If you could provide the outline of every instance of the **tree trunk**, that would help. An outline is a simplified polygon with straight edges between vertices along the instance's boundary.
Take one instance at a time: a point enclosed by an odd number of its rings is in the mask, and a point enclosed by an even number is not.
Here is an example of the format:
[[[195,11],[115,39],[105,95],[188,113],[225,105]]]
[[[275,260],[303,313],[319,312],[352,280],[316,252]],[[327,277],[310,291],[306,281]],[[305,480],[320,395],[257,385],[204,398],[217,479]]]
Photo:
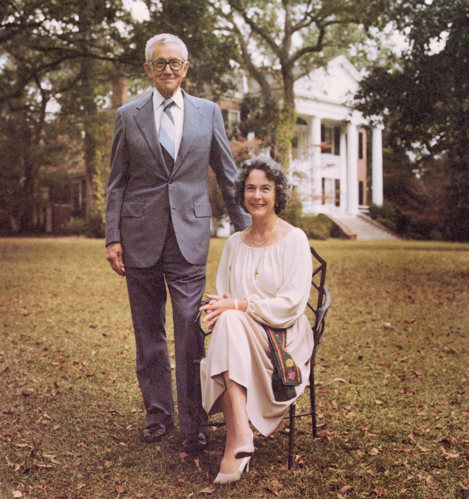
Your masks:
[[[92,64],[88,61],[83,61],[81,68],[81,85],[82,103],[84,115],[84,139],[83,143],[86,178],[86,220],[94,213],[96,208],[95,179],[97,171],[97,149],[95,136],[96,122],[95,124],[97,110],[94,96],[92,68]]]
[[[34,166],[31,161],[28,153],[26,153],[24,157],[24,179],[22,191],[23,201],[23,207],[20,219],[20,226],[19,231],[22,233],[31,233],[34,229],[34,182],[35,184]]]
[[[274,157],[282,166],[287,173],[289,169],[292,143],[294,135],[296,121],[296,117],[294,93],[294,80],[291,69],[286,68],[282,73],[283,83],[283,102],[277,120],[275,143],[275,150]]]

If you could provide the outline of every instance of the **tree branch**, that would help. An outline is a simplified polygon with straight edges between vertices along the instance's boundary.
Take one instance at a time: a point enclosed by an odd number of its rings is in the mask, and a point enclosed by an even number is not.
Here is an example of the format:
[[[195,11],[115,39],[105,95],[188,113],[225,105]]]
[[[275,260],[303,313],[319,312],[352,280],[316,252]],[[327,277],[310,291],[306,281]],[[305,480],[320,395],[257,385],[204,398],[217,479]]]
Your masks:
[[[281,55],[280,50],[273,37],[272,37],[249,17],[245,9],[240,6],[237,0],[229,0],[228,2],[230,6],[238,12],[246,23],[254,33],[258,34],[271,48],[280,58]]]

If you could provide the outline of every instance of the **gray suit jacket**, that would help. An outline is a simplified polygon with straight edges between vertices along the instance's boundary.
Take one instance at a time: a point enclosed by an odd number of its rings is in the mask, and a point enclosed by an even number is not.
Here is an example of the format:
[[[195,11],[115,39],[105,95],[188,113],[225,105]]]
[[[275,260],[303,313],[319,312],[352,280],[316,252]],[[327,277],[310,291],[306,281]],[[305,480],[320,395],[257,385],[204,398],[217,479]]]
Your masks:
[[[204,265],[207,260],[210,238],[210,225],[211,211],[207,185],[208,165],[214,170],[225,201],[230,218],[236,230],[241,230],[250,223],[250,216],[233,201],[233,186],[237,171],[231,153],[219,107],[213,102],[191,96],[184,91],[184,114],[183,131],[178,156],[171,172],[167,170],[157,135],[154,117],[152,92],[137,101],[126,104],[117,111],[111,156],[111,169],[108,181],[106,209],[106,244],[119,241],[123,246],[125,265],[131,267],[150,267],[157,262],[164,244],[170,214],[179,246],[184,257],[191,264]]]

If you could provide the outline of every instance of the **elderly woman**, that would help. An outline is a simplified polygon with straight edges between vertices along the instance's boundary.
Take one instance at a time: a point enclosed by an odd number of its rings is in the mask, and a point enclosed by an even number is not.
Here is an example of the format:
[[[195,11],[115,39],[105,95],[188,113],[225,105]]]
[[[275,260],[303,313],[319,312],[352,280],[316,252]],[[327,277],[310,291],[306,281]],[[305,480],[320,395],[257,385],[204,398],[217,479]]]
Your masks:
[[[200,308],[207,313],[204,319],[208,328],[213,330],[206,358],[201,361],[201,374],[203,405],[208,414],[223,411],[226,427],[226,439],[224,453],[215,483],[226,483],[239,480],[243,471],[248,468],[249,460],[254,451],[253,436],[249,422],[263,435],[271,435],[280,425],[288,407],[303,391],[309,379],[309,363],[313,345],[313,337],[309,322],[304,313],[309,296],[312,264],[308,241],[304,232],[279,218],[279,213],[287,206],[289,187],[287,178],[281,167],[268,157],[261,156],[245,162],[240,170],[236,186],[236,201],[252,215],[252,224],[242,232],[235,233],[227,240],[219,266],[216,283],[216,294],[207,294],[210,303]],[[289,376],[296,377],[293,386],[281,382],[281,375],[272,340],[272,332],[286,334],[286,352],[283,358]]]

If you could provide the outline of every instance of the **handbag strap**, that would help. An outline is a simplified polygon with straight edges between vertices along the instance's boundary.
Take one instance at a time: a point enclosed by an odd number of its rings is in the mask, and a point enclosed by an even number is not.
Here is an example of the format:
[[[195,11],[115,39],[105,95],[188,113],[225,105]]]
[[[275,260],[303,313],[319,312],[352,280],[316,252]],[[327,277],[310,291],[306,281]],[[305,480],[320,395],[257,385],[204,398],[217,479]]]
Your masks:
[[[272,356],[274,367],[282,383],[287,386],[296,386],[302,383],[302,379],[301,372],[291,356],[286,349],[287,331],[284,329],[278,329],[262,324],[266,332]]]

